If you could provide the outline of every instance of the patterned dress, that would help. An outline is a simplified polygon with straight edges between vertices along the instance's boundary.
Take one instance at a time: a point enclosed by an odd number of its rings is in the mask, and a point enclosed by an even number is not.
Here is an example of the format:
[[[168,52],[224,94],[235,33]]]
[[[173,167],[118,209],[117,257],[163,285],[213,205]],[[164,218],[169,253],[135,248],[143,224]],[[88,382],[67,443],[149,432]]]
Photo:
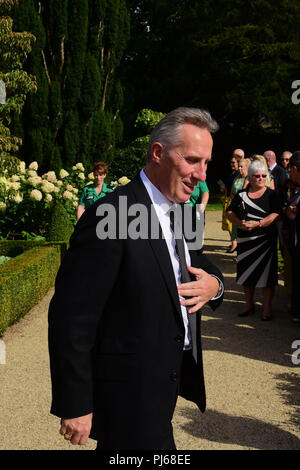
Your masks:
[[[237,233],[237,283],[240,285],[258,287],[269,287],[274,286],[278,283],[277,252],[277,233],[276,226],[274,223],[267,227],[258,227],[250,232],[242,230],[238,228]],[[268,187],[259,199],[250,199],[247,188],[236,194],[227,210],[234,212],[239,218],[239,209],[243,201],[243,205],[245,212],[244,220],[254,220],[258,221],[266,217],[272,213],[280,213],[280,201],[277,193]]]

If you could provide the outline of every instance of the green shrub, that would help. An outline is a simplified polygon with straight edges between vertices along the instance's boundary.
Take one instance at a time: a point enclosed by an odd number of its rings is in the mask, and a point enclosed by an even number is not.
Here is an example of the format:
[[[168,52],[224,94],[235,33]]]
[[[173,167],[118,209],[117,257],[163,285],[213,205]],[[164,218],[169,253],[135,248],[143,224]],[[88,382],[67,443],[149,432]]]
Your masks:
[[[8,327],[17,321],[22,317],[45,296],[49,289],[54,283],[55,279],[60,263],[60,248],[58,244],[57,246],[42,246],[30,249],[3,264],[0,268],[0,337]]]
[[[54,205],[52,212],[49,226],[48,230],[47,239],[49,241],[64,241],[68,243],[71,235],[73,233],[74,227],[65,208],[62,204],[58,202],[58,203]]]
[[[33,248],[40,247],[48,247],[54,246],[58,247],[60,251],[61,259],[62,259],[67,249],[67,243],[62,241],[58,242],[50,242],[31,240],[0,240],[0,255],[9,257],[14,258],[24,252]]]

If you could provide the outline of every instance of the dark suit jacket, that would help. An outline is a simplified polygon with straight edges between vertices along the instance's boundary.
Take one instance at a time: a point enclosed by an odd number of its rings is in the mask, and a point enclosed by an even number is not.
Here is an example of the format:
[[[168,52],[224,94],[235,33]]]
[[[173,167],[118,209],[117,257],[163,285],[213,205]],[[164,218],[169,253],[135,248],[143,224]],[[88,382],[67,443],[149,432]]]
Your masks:
[[[136,202],[144,204],[150,209],[151,201],[139,175],[135,180],[98,201],[82,215],[71,238],[70,246],[58,273],[55,288],[49,311],[49,346],[53,396],[51,412],[59,417],[70,418],[94,412],[92,437],[105,442],[106,448],[123,449],[157,449],[162,436],[168,432],[178,393],[195,402],[204,411],[205,401],[200,332],[200,313],[198,313],[198,365],[187,375],[181,369],[183,352],[184,328],[174,275],[166,243],[163,239],[113,239],[99,240],[96,235],[96,226],[100,219],[95,210],[102,204],[113,204],[119,219],[118,205],[120,196],[127,196],[128,207]],[[191,264],[223,279],[219,270],[199,251],[192,251]],[[215,309],[221,300],[210,302]]]
[[[284,184],[286,179],[286,171],[281,167],[277,164],[276,165],[271,172],[271,176],[272,176],[274,180],[275,190],[281,194],[283,189]]]

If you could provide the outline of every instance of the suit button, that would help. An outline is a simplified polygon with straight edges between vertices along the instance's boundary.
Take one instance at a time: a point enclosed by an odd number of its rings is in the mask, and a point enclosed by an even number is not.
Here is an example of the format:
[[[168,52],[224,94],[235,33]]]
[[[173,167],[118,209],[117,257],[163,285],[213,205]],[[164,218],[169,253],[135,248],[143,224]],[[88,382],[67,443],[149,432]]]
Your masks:
[[[175,341],[180,344],[183,342],[183,336],[181,335],[179,335],[175,337]]]
[[[177,381],[177,376],[178,378],[177,373],[178,372],[172,372],[170,376],[170,380],[174,382]]]

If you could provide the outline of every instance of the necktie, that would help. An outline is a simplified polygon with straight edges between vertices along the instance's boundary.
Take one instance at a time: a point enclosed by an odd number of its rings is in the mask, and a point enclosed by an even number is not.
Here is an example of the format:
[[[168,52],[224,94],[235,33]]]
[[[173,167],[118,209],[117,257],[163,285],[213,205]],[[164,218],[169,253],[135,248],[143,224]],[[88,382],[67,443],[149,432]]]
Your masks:
[[[174,233],[175,243],[175,247],[178,257],[181,275],[181,279],[182,283],[191,282],[191,276],[187,268],[185,253],[184,240],[182,226],[182,221],[183,217],[182,210],[182,206],[176,204],[170,208],[170,222],[171,228]],[[190,314],[187,310],[187,315],[189,323],[191,335],[192,343],[192,353],[195,360],[197,363],[197,318],[196,313]]]

